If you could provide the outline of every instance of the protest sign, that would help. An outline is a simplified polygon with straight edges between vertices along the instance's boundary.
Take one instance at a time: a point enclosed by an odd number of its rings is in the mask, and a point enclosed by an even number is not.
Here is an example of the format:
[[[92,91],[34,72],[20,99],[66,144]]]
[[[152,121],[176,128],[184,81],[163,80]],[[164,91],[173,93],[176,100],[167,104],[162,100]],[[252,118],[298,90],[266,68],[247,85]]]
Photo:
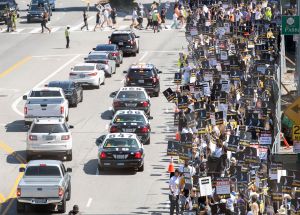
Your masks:
[[[238,136],[230,135],[228,142],[227,149],[230,151],[236,152],[239,144],[240,138]]]
[[[215,179],[216,193],[216,194],[221,195],[226,195],[230,194],[231,190],[230,189],[230,178],[226,177],[222,177],[224,178],[219,178]]]
[[[200,195],[201,196],[207,196],[212,195],[212,188],[211,177],[202,177],[204,178],[199,178]]]
[[[164,92],[163,90],[163,94],[169,102],[173,101],[176,96],[176,93],[172,91],[172,89],[171,88],[167,88]]]
[[[174,156],[178,155],[179,147],[179,141],[169,140],[168,142],[167,151],[167,155],[170,156]]]

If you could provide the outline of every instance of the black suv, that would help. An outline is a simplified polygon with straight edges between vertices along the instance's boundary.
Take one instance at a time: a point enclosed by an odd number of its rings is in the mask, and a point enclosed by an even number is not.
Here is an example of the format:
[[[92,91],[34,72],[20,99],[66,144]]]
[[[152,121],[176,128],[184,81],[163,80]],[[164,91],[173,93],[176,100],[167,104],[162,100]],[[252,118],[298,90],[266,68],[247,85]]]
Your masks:
[[[69,102],[69,106],[76,107],[77,107],[78,103],[83,101],[83,89],[81,85],[72,81],[66,80],[68,81],[52,81],[46,86],[49,87],[55,87],[62,88],[66,97],[66,98]]]
[[[131,55],[136,56],[137,53],[139,53],[139,36],[135,35],[135,33],[131,31],[115,31],[113,32],[112,33],[110,37],[109,35],[109,44],[116,44],[123,52],[124,53],[133,54]]]
[[[160,92],[160,81],[158,73],[163,73],[157,69],[153,64],[149,64],[139,63],[140,64],[135,64],[131,65],[128,71],[124,71],[123,73],[127,73],[125,80],[124,86],[127,87],[133,86],[138,87],[142,87],[146,90],[148,94],[153,96],[158,97]]]
[[[15,11],[17,13],[17,17],[19,17],[19,12],[18,5],[15,0],[0,0],[0,21],[2,21],[6,22],[7,11],[8,12]]]

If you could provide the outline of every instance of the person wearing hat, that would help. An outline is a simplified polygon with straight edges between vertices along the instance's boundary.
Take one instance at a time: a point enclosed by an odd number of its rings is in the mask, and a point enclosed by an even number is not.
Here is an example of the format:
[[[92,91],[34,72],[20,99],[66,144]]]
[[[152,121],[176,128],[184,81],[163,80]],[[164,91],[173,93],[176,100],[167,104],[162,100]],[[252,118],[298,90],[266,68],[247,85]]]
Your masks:
[[[66,48],[69,48],[70,38],[70,27],[68,24],[67,27],[65,30],[66,44]]]
[[[158,26],[159,24],[158,20],[159,22],[159,15],[157,10],[155,9],[152,14],[152,20],[154,33],[156,33],[156,31],[159,32]]]
[[[169,181],[169,191],[170,209],[170,215],[173,215],[174,213],[175,208],[176,210],[176,214],[179,214],[179,201],[178,203],[179,197],[179,186],[180,180],[179,171],[180,170],[176,169],[174,174],[175,175],[171,177]]]
[[[69,214],[70,215],[81,215],[81,212],[79,212],[79,208],[78,205],[74,205],[73,208],[74,209],[70,211]]]

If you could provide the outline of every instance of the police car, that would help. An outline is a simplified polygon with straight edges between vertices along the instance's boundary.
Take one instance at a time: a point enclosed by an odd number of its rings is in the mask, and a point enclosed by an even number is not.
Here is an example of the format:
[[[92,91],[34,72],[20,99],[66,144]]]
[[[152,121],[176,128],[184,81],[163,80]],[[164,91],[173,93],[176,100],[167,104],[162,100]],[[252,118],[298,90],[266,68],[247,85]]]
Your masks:
[[[149,95],[154,95],[152,96],[158,97],[160,92],[160,79],[159,74],[163,72],[159,71],[153,64],[140,63],[136,64],[132,64],[127,71],[122,72],[127,74],[126,77],[124,85],[126,87],[133,86],[137,86],[142,87],[146,90]]]
[[[116,112],[119,110],[142,110],[147,114],[145,115],[150,116],[150,106],[151,106],[150,102],[150,98],[144,88],[138,87],[124,87],[120,89],[116,95],[113,100],[113,111]]]
[[[149,120],[146,116],[144,112],[145,111],[135,110],[120,110],[115,113],[115,114],[110,124],[110,129],[109,129],[111,133],[123,132],[130,133],[135,133],[144,145],[145,144],[150,144],[150,135],[151,129]]]
[[[143,146],[139,140],[136,134],[126,133],[109,133],[102,142],[99,146],[98,151],[98,170],[101,171],[105,168],[132,168],[138,171],[144,171],[144,160],[145,154]]]

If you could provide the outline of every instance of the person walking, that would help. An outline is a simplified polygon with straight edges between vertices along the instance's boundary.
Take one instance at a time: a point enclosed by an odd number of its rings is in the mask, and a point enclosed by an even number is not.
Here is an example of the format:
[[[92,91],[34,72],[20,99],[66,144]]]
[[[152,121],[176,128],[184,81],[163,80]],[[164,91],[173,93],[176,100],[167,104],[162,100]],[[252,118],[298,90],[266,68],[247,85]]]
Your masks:
[[[165,29],[167,29],[167,27],[165,23],[166,15],[166,9],[163,7],[161,11],[160,18],[161,16],[161,25],[164,26]]]
[[[147,11],[147,24],[146,29],[148,29],[148,27],[152,27],[152,12],[149,8]]]
[[[137,11],[137,9],[135,8],[133,9],[132,18],[132,22],[130,26],[131,29],[135,27],[136,27],[137,23],[138,16]]]
[[[73,211],[72,209],[68,214],[69,215],[81,215],[81,212],[79,212],[79,208],[78,205],[74,205],[73,207]]]
[[[12,18],[11,16],[12,20],[12,27],[14,31],[16,31],[16,27],[17,17],[16,11],[13,11],[12,14]]]
[[[49,33],[51,33],[51,29],[46,26],[46,25],[48,21],[48,17],[49,19],[48,15],[49,16],[47,12],[45,11],[43,14],[43,16],[41,24],[42,29],[41,33],[44,33],[44,28],[48,30]]]
[[[109,26],[109,13],[108,9],[104,9],[103,16],[104,16],[104,20],[101,25],[101,27],[102,29],[105,22],[107,27]]]
[[[99,27],[100,27],[100,11],[98,11],[96,15],[96,24],[94,28],[94,31],[96,31],[96,28]]]
[[[113,8],[111,12],[112,27],[114,29],[116,24],[116,20],[117,14],[116,8]]]
[[[153,29],[155,34],[157,30],[158,33],[158,23],[159,25],[158,21],[159,17],[158,12],[157,10],[154,10],[152,15]]]
[[[174,10],[173,16],[173,20],[172,18],[173,22],[171,26],[171,28],[179,29],[178,28],[178,16],[176,12]]]
[[[88,28],[88,24],[87,20],[88,16],[85,10],[83,12],[83,20],[84,24],[81,28],[81,31],[85,26],[88,31],[89,29]]]
[[[170,215],[173,215],[174,213],[175,208],[176,210],[176,214],[178,215],[179,213],[179,201],[178,203],[179,197],[179,181],[180,183],[179,171],[180,170],[176,169],[174,174],[175,175],[171,177],[169,181],[169,191],[170,209]]]
[[[11,13],[9,12],[7,12],[6,18],[7,32],[11,32],[12,30],[12,22]]]
[[[70,38],[70,27],[69,24],[65,30],[66,44],[66,48],[69,48]]]

